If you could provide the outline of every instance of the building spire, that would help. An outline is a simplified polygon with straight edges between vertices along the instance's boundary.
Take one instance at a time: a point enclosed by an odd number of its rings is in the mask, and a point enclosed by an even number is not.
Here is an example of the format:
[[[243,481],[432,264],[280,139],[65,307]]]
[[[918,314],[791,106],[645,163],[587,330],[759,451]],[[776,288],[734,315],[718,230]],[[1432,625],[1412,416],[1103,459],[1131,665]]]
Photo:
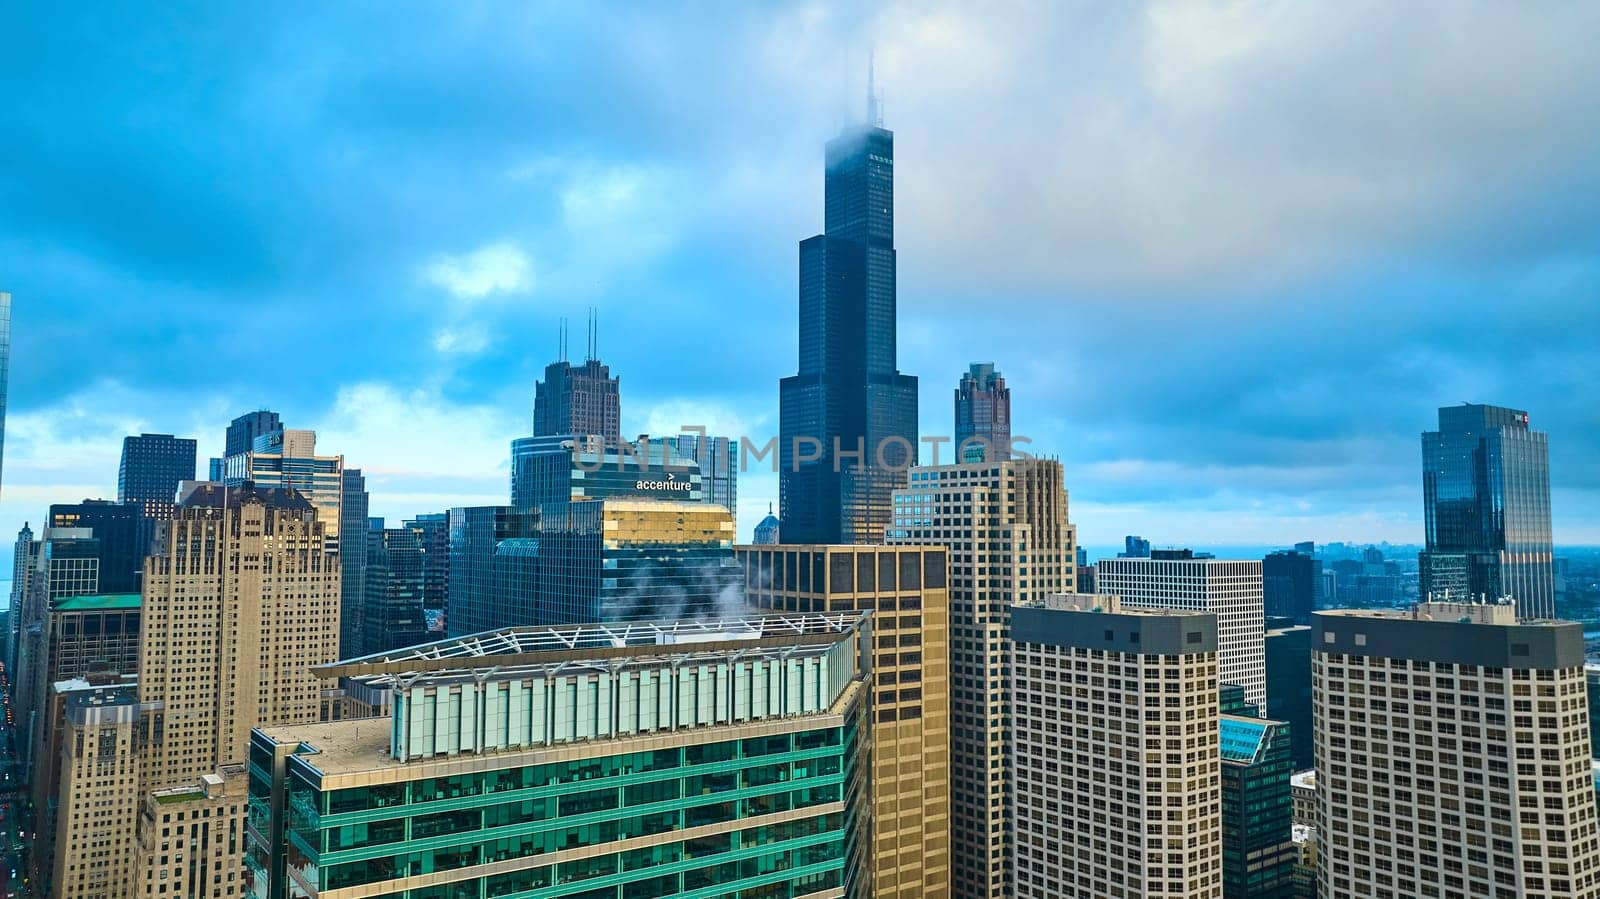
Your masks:
[[[869,60],[867,90],[867,124],[871,127],[882,127],[882,118],[880,104],[875,85],[875,51],[869,51]]]

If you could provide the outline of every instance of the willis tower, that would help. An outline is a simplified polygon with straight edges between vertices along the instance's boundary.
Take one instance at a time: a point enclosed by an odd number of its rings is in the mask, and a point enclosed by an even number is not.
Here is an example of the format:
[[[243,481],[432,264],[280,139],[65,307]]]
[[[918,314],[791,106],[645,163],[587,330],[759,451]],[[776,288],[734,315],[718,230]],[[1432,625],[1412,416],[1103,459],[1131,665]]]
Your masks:
[[[906,469],[917,461],[917,378],[898,372],[896,353],[896,254],[893,238],[893,133],[882,127],[869,78],[867,124],[848,127],[826,146],[825,231],[799,244],[799,373],[780,381],[780,538],[784,543],[881,544],[891,516],[892,491],[906,483]]]

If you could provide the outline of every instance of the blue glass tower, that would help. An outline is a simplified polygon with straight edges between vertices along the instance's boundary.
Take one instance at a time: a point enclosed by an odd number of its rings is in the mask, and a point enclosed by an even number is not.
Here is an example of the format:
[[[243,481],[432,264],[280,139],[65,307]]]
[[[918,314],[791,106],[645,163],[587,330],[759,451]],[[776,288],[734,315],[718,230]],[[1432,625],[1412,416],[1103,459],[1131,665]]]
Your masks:
[[[1529,415],[1524,411],[1487,405],[1465,404],[1439,409],[1439,430],[1422,434],[1426,548],[1419,556],[1420,586],[1423,595],[1513,597],[1521,618],[1554,618],[1554,576],[1547,434],[1529,429]]]
[[[780,383],[780,497],[781,539],[787,543],[880,543],[892,514],[892,490],[905,484],[905,469],[917,460],[917,378],[898,372],[896,338],[896,254],[893,237],[893,134],[878,124],[875,103],[869,103],[868,125],[850,127],[826,146],[825,232],[801,242],[799,249],[799,365],[797,374]]]

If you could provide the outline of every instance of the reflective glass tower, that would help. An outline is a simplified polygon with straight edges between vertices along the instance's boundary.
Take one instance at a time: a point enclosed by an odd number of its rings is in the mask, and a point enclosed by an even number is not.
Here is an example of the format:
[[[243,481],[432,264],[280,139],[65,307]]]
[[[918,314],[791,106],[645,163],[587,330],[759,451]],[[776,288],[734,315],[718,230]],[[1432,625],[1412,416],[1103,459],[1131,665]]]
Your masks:
[[[780,497],[781,539],[787,543],[880,543],[892,514],[892,492],[905,484],[905,469],[916,461],[917,421],[917,378],[898,372],[896,353],[896,255],[893,238],[893,133],[879,126],[875,102],[869,102],[868,124],[849,127],[826,147],[825,232],[801,242],[799,249],[799,372],[780,383]]]
[[[0,462],[3,462],[5,413],[8,390],[8,380],[10,345],[11,295],[7,292],[0,292]]]
[[[1422,434],[1426,548],[1419,557],[1421,591],[1426,595],[1514,597],[1520,618],[1554,618],[1554,583],[1547,434],[1531,430],[1527,412],[1488,405],[1464,404],[1439,409],[1439,430]]]

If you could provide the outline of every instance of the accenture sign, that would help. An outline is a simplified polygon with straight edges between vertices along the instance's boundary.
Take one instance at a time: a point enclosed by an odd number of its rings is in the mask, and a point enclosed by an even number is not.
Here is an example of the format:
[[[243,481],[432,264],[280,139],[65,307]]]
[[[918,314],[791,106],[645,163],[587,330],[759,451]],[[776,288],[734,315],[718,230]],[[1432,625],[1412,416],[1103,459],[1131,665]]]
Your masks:
[[[690,492],[694,487],[689,481],[676,479],[675,475],[669,472],[663,480],[646,480],[642,479],[635,482],[634,489],[641,491],[658,492]]]

